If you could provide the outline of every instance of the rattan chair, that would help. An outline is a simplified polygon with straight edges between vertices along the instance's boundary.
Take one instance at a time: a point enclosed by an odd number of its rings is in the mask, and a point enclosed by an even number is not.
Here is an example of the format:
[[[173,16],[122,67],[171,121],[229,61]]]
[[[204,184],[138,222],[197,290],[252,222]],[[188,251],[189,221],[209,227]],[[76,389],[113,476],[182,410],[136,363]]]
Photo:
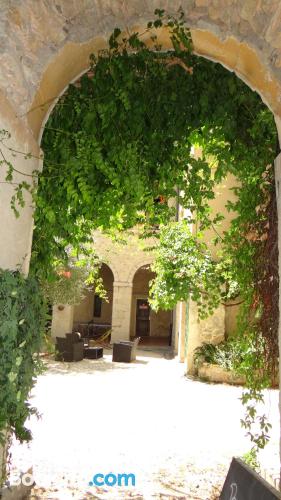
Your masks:
[[[72,333],[67,333],[65,337],[56,337],[56,347],[57,349],[56,360],[61,361],[65,361],[69,362],[76,361],[81,361],[84,356],[84,343],[82,338],[81,340],[81,335],[77,331]]]
[[[139,345],[140,338],[137,338],[133,341],[125,341],[127,340],[115,342],[113,345],[113,350],[112,361],[115,362],[125,362],[129,363],[136,360],[136,354],[138,343]]]

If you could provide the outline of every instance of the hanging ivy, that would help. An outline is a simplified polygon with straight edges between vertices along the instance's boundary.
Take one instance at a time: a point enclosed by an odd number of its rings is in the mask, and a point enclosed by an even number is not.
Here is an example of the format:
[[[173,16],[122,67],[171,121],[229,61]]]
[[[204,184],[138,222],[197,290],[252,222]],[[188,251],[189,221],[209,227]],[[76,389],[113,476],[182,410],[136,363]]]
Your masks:
[[[42,338],[46,321],[46,312],[45,303],[36,278],[26,278],[17,271],[0,270],[0,349],[1,353],[0,376],[0,444],[4,443],[6,431],[11,432],[21,441],[28,440],[32,437],[30,432],[25,426],[26,419],[35,412],[28,401],[29,395],[35,381],[36,375],[41,369],[39,355]]]
[[[55,108],[46,125],[42,143],[45,159],[36,200],[35,228],[32,265],[41,272],[47,269],[54,255],[62,256],[67,243],[77,247],[85,241],[93,228],[129,228],[141,221],[148,227],[169,221],[171,213],[166,204],[155,204],[154,200],[160,196],[167,198],[178,195],[175,186],[183,193],[180,197],[181,204],[196,213],[202,228],[211,225],[208,203],[214,196],[214,185],[230,171],[241,177],[246,176],[248,170],[260,180],[265,164],[271,163],[274,156],[275,129],[272,117],[257,94],[253,92],[239,79],[220,65],[196,56],[192,53],[192,44],[189,30],[185,27],[184,14],[175,19],[158,10],[154,21],[149,23],[144,33],[133,33],[126,37],[117,28],[110,38],[108,49],[91,58],[91,70],[75,84],[70,86]],[[164,51],[158,40],[158,30],[169,29],[173,50]],[[204,146],[205,156],[196,159],[191,155],[194,142]],[[215,155],[218,165],[214,176],[206,157],[210,153]],[[247,199],[253,216],[261,190],[257,189],[256,199]],[[261,119],[264,114],[268,121]]]

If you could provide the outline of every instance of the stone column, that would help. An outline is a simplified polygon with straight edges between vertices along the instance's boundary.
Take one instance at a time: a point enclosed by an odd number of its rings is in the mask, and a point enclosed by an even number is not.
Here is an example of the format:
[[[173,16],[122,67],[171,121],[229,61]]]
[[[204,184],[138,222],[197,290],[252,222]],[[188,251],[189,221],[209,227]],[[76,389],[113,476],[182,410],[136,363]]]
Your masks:
[[[172,340],[172,346],[175,356],[178,352],[179,338],[179,328],[180,308],[180,303],[177,303],[173,310],[173,321]]]
[[[111,344],[115,341],[122,340],[130,340],[130,323],[131,317],[132,295],[132,283],[125,282],[121,281],[115,281],[113,287],[113,300],[112,321],[112,325]]]
[[[51,330],[53,338],[58,337],[65,337],[65,334],[72,332],[73,324],[74,310],[74,306],[70,305],[53,305],[52,325]]]
[[[179,327],[179,331],[178,352],[178,356],[180,363],[184,362],[186,355],[186,320],[187,320],[186,315],[187,304],[185,302],[181,302],[180,305]]]
[[[197,304],[191,300],[189,300],[188,309],[189,307],[189,312],[187,322],[188,320],[188,324],[186,325],[188,333],[187,334],[187,348],[186,346],[187,351],[186,355],[187,369],[187,374],[194,374],[195,370],[193,358],[194,350],[201,344],[200,333],[200,325],[198,317],[198,311]]]

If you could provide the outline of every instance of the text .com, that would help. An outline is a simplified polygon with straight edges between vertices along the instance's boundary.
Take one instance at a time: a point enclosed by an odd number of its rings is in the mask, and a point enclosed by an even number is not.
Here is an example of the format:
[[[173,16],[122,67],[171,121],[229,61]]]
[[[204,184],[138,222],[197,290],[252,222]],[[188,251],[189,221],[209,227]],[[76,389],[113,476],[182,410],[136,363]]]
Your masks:
[[[135,486],[136,482],[135,474],[131,473],[127,474],[125,473],[119,474],[121,473],[115,474],[111,473],[106,474],[98,473],[94,475],[92,479],[89,483],[89,486],[95,486],[99,487],[104,486],[111,486],[109,487],[118,486]]]

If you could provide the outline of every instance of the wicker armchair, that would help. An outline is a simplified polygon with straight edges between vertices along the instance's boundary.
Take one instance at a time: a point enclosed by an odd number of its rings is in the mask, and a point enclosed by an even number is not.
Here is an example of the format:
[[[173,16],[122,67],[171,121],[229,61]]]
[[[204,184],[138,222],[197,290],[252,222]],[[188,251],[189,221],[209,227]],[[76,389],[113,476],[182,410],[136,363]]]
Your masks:
[[[136,354],[138,343],[139,345],[140,338],[137,338],[133,341],[128,341],[124,340],[124,341],[115,342],[113,345],[113,350],[112,361],[117,362],[128,362],[135,361],[136,359]]]
[[[61,361],[65,361],[69,362],[76,361],[81,361],[84,356],[84,343],[79,332],[75,332],[73,333],[67,333],[65,337],[56,337],[56,347],[57,349],[56,360]]]

